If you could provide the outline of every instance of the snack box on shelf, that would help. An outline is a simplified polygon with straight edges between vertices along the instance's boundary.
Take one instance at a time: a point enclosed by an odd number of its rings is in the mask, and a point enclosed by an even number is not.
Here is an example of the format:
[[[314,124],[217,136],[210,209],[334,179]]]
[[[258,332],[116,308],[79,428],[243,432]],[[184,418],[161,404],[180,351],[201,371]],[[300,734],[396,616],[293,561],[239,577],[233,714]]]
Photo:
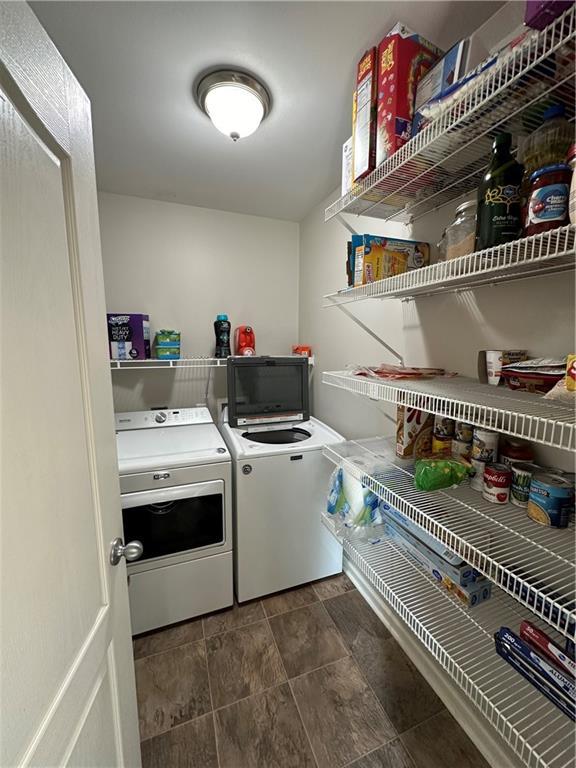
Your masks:
[[[376,147],[376,165],[380,165],[410,139],[416,89],[421,78],[443,55],[443,51],[399,22],[381,41],[378,48],[377,124]]]
[[[342,168],[341,191],[342,196],[346,195],[351,190],[353,182],[353,137],[351,137],[343,144],[342,151]]]
[[[459,586],[467,587],[472,584],[486,583],[485,577],[468,564],[463,561],[457,566],[437,553],[400,525],[388,511],[380,508],[382,519],[398,536],[402,537],[404,543],[426,560],[430,567],[438,569],[453,582]]]
[[[381,279],[406,272],[408,265],[409,256],[406,250],[395,250],[400,241],[392,241],[383,237],[371,235],[352,235],[352,247],[354,262],[354,285],[359,286],[374,282]]]
[[[406,458],[422,458],[430,456],[432,451],[432,435],[434,423],[434,415],[423,411],[398,404],[397,409],[396,438],[396,452],[399,457]]]
[[[365,52],[359,63],[357,68],[356,87],[353,102],[353,172],[352,176],[354,181],[360,180],[374,169],[376,153],[376,119],[377,83],[376,48],[374,47]]]
[[[537,627],[529,621],[522,621],[520,628],[520,638],[529,644],[551,661],[573,680],[576,676],[576,663],[571,659],[567,655],[545,632]]]
[[[573,682],[549,664],[531,649],[532,648],[507,627],[502,627],[494,636],[497,653],[501,656],[567,715],[573,720],[576,720],[576,702]]]
[[[109,347],[111,360],[140,360],[150,358],[151,353],[150,342],[150,328],[149,315],[145,314],[125,313],[108,313],[107,318]]]

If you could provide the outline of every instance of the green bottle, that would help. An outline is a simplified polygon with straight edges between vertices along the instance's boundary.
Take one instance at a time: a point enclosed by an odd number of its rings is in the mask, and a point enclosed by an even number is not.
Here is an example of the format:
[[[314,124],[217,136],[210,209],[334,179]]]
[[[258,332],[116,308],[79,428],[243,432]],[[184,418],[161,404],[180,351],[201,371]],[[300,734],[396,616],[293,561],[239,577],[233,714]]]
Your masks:
[[[510,153],[511,137],[510,133],[501,133],[496,136],[493,143],[493,158],[478,189],[478,200],[475,251],[496,246],[519,238],[522,230],[521,203],[520,189],[523,175],[523,166],[514,160]]]

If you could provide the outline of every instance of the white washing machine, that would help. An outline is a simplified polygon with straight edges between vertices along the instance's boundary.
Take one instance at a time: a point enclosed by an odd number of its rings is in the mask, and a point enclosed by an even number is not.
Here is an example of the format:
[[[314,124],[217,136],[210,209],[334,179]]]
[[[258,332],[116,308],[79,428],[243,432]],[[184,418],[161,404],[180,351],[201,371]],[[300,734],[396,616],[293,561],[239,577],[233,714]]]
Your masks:
[[[226,408],[223,412],[220,429],[231,454],[234,482],[235,589],[238,602],[245,601],[339,573],[342,569],[342,547],[321,522],[321,513],[325,508],[332,465],[321,453],[324,445],[342,442],[344,438],[326,425],[314,418],[298,423],[275,424],[256,428],[231,427]]]
[[[232,485],[230,454],[206,407],[154,410],[116,414],[117,443],[125,542],[141,542],[142,552],[135,543],[128,558],[129,590],[132,631],[136,634],[230,606],[233,602]]]

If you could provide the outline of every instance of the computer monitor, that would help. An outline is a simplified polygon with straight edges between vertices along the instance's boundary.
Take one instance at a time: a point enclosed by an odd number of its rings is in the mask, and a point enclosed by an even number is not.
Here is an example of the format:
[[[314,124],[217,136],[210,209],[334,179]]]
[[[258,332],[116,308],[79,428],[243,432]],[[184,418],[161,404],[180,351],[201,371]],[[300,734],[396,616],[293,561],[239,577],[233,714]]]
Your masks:
[[[308,358],[304,357],[234,357],[228,358],[227,372],[228,380],[228,418],[232,427],[292,422],[303,422],[309,420]]]

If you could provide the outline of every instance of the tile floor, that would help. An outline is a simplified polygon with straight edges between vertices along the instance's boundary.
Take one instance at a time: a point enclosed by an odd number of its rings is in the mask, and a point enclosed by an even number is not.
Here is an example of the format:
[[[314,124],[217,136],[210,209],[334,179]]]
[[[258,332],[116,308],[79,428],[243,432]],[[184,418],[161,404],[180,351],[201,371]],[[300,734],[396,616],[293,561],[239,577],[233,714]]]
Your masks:
[[[344,574],[134,639],[134,648],[143,763],[145,768],[401,768],[485,768],[489,766]]]

